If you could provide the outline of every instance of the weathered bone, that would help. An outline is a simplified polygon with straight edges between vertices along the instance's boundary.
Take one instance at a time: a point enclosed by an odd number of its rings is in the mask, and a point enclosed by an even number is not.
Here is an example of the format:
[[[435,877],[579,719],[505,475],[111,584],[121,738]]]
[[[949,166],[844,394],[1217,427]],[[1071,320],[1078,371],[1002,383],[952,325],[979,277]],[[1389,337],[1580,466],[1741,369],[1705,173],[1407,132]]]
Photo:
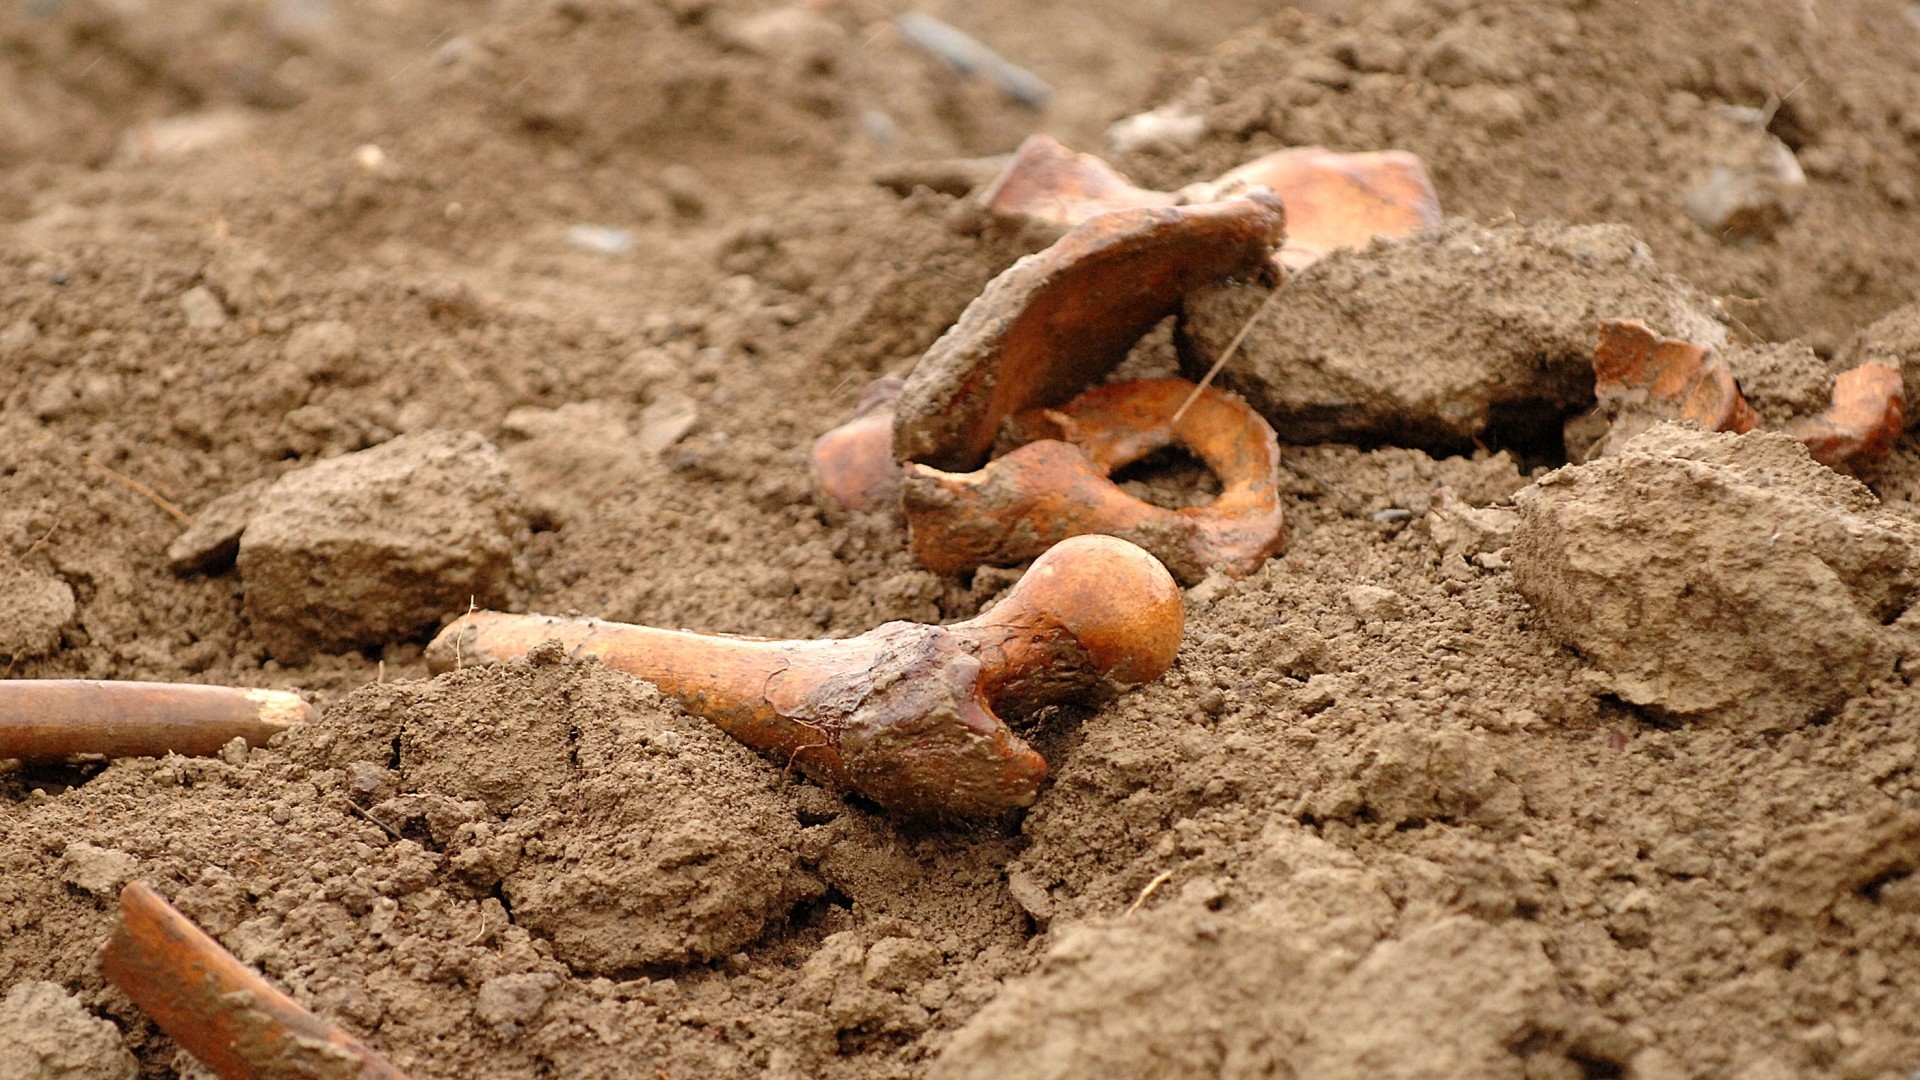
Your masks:
[[[638,676],[749,746],[778,756],[823,783],[856,791],[891,809],[937,815],[983,815],[1032,804],[1047,773],[1046,761],[1008,728],[995,709],[1019,712],[1085,696],[1104,678],[1124,685],[1155,680],[1173,663],[1185,620],[1179,590],[1165,568],[1149,554],[1121,539],[1087,536],[1063,542],[1039,558],[1002,601],[972,620],[946,627],[896,622],[844,640],[782,641],[664,630],[589,619],[474,612],[450,624],[426,650],[432,671],[519,658],[546,641],[557,641],[574,657],[595,656],[610,667]]]
[[[940,573],[1019,562],[1069,536],[1094,533],[1123,537],[1154,554],[1182,581],[1197,581],[1215,567],[1237,577],[1253,572],[1283,544],[1284,519],[1279,494],[1279,450],[1273,429],[1236,396],[1212,389],[1202,391],[1176,423],[1173,417],[1195,388],[1184,379],[1170,378],[1113,384],[1089,390],[1058,410],[1035,410],[1015,422],[1035,439],[969,474],[948,473],[918,464],[908,465],[903,495],[914,554],[921,564]],[[1221,480],[1223,491],[1211,504],[1175,510],[1153,506],[1129,495],[1108,478],[1112,472],[1173,444],[1194,452]]]

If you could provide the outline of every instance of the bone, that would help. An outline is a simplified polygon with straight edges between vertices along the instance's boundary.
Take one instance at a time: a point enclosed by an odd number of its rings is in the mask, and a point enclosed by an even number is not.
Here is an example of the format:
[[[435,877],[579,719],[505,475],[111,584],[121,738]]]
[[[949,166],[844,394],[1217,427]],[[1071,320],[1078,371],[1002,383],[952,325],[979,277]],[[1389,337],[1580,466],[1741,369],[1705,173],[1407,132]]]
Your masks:
[[[1905,417],[1902,373],[1891,365],[1869,362],[1844,372],[1836,376],[1831,407],[1817,417],[1810,417],[1787,425],[1785,431],[1803,443],[1817,462],[1836,468],[1883,457],[1902,433]]]
[[[227,951],[147,885],[133,881],[120,892],[120,918],[100,959],[104,974],[154,1020],[177,1043],[224,1080],[265,1080],[282,1077],[325,1077],[334,1080],[405,1080],[404,1074],[376,1052],[334,1024],[305,1009]]]
[[[927,568],[947,574],[976,566],[1018,563],[1069,536],[1096,533],[1126,538],[1155,555],[1182,581],[1195,582],[1216,567],[1237,578],[1252,572],[1283,545],[1284,519],[1279,497],[1279,450],[1273,429],[1236,396],[1210,389],[1201,391],[1177,422],[1173,417],[1195,389],[1186,379],[1169,378],[1113,384],[1087,391],[1059,410],[1036,410],[1015,421],[1038,438],[968,474],[949,473],[918,464],[907,465],[903,497],[914,555]],[[1107,477],[1114,471],[1172,444],[1190,449],[1222,480],[1223,492],[1208,505],[1173,510],[1154,506],[1128,495]]]
[[[1178,308],[1184,296],[1202,286],[1233,275],[1262,276],[1284,232],[1285,212],[1273,193],[1258,189],[1242,197],[1194,206],[1121,210],[1094,216],[1039,253],[1023,259],[996,278],[924,356],[908,378],[896,406],[895,457],[950,470],[973,469],[983,463],[1004,419],[1026,409],[1060,404],[1109,373],[1148,329]]]
[[[1264,187],[1278,196],[1286,207],[1288,234],[1275,260],[1288,270],[1302,269],[1336,249],[1363,247],[1374,238],[1399,236],[1441,223],[1439,200],[1421,159],[1405,151],[1336,152],[1317,146],[1287,148],[1263,155],[1211,180],[1168,192],[1140,188],[1098,156],[1073,151],[1044,134],[1028,137],[978,197],[979,204],[990,216],[1062,232],[1101,213],[1117,210],[1215,202]]]
[[[291,692],[191,684],[73,680],[0,680],[0,760],[57,761],[76,756],[141,757],[174,753],[190,756],[212,755],[237,736],[253,746],[262,745],[278,732],[316,719],[316,709]]]
[[[1591,457],[1610,456],[1629,439],[1661,421],[1682,420],[1708,431],[1744,433],[1763,427],[1763,421],[1743,396],[1729,367],[1716,350],[1655,334],[1638,321],[1601,323],[1601,339],[1593,361],[1599,410],[1609,424]],[[1904,399],[1901,372],[1889,365],[1869,361],[1835,377],[1831,406],[1820,414],[1789,421],[1778,428],[1806,446],[1813,459],[1832,468],[1847,468],[1885,455],[1904,428]]]
[[[903,380],[889,376],[875,381],[864,390],[853,419],[817,438],[810,454],[816,483],[830,510],[880,512],[898,504],[902,468],[893,460],[892,439],[894,420],[893,402],[899,395]]]
[[[1180,592],[1165,568],[1149,554],[1124,540],[1086,535],[1065,541],[1042,555],[999,603],[972,620],[945,627],[895,621],[849,640],[785,641],[674,631],[588,619],[478,612],[456,619],[428,646],[430,671],[518,659],[551,640],[576,658],[590,657],[643,679],[747,745],[780,759],[828,786],[855,791],[892,810],[938,817],[980,817],[1032,804],[1048,771],[1044,759],[1009,729],[996,710],[1018,715],[1051,703],[1084,699],[1103,679],[1124,685],[1153,681],[1171,666],[1185,624]]]

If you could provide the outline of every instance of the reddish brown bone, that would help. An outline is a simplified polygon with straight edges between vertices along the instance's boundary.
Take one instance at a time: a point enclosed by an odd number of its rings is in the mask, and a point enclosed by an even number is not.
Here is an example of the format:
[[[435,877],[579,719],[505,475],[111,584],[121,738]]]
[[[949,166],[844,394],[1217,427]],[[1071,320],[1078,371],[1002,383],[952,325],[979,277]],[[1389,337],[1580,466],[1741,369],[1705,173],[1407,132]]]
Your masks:
[[[274,1080],[297,1077],[331,1080],[404,1080],[404,1074],[356,1038],[304,1008],[239,961],[148,886],[134,881],[120,895],[120,918],[101,958],[105,977],[124,992],[177,1043],[224,1080]]]
[[[1029,135],[991,184],[980,194],[981,206],[996,216],[1029,220],[1066,230],[1096,215],[1114,210],[1173,205],[1180,200],[1172,194],[1139,188],[1097,156],[1072,151],[1047,135]]]
[[[1059,404],[1113,370],[1136,341],[1196,287],[1230,275],[1260,273],[1284,231],[1284,210],[1272,193],[1257,190],[1241,198],[1189,207],[1125,210],[1095,216],[1040,253],[1025,258],[997,277],[921,360],[908,379],[896,406],[895,457],[950,470],[969,470],[983,463],[1003,419],[1030,408]]]
[[[1046,775],[1046,762],[1006,726],[995,709],[1024,711],[1086,694],[1103,678],[1126,684],[1152,681],[1165,672],[1178,648],[1184,619],[1179,589],[1155,558],[1123,540],[1088,536],[1066,541],[1041,556],[1001,602],[972,620],[946,627],[894,622],[844,641],[780,641],[673,631],[586,619],[474,612],[452,623],[426,650],[430,670],[517,659],[545,641],[558,641],[575,657],[591,656],[647,681],[751,747],[778,756],[823,783],[859,792],[892,809],[936,815],[973,816],[1030,805]]]
[[[1278,150],[1228,172],[1206,187],[1211,197],[1224,197],[1252,187],[1267,187],[1280,196],[1288,212],[1288,234],[1278,258],[1289,269],[1303,269],[1338,247],[1363,247],[1374,238],[1404,235],[1439,223],[1442,219],[1437,196],[1420,158],[1403,151],[1337,153],[1318,146]]]
[[[1761,420],[1742,396],[1731,371],[1715,351],[1683,341],[1658,336],[1638,321],[1603,322],[1594,361],[1597,401],[1611,422],[1605,446],[1614,447],[1659,420],[1684,420],[1712,431],[1746,432],[1761,427]],[[1832,404],[1822,415],[1786,424],[1783,430],[1806,445],[1813,459],[1834,468],[1883,456],[1899,436],[1905,419],[1901,374],[1889,365],[1868,362],[1836,377]]]
[[[1904,427],[1904,398],[1901,372],[1891,365],[1867,362],[1836,377],[1831,408],[1819,416],[1787,425],[1786,431],[1806,445],[1815,460],[1832,467],[1882,457],[1899,437]]]
[[[1609,426],[1595,456],[1604,456],[1655,423],[1670,420],[1690,422],[1710,431],[1748,432],[1759,426],[1759,419],[1741,395],[1730,369],[1714,350],[1658,335],[1638,321],[1612,321],[1599,324],[1600,337],[1593,363],[1596,401]]]
[[[290,692],[188,684],[70,680],[0,680],[0,758],[47,762],[84,754],[118,757],[213,754],[236,736],[260,746],[278,732],[315,719],[315,709]]]
[[[1048,437],[1024,445],[973,473],[957,474],[909,464],[903,494],[915,557],[928,568],[944,574],[980,565],[1017,563],[1069,536],[1094,533],[1123,537],[1156,555],[1181,580],[1196,581],[1213,567],[1239,577],[1254,571],[1283,544],[1284,519],[1279,496],[1279,450],[1273,429],[1238,397],[1214,389],[1203,390],[1176,424],[1172,418],[1195,389],[1184,379],[1155,379],[1108,385],[1086,392],[1058,410],[1043,410],[1021,419],[1028,430]],[[1112,472],[1172,444],[1187,448],[1207,464],[1224,485],[1220,496],[1208,505],[1174,510],[1154,506],[1128,495],[1108,478]]]
[[[1302,269],[1337,248],[1363,246],[1374,238],[1403,235],[1441,222],[1439,201],[1422,161],[1406,151],[1335,152],[1318,146],[1288,148],[1261,156],[1214,179],[1170,193],[1140,188],[1098,157],[1074,152],[1044,134],[1029,137],[979,196],[982,207],[993,216],[1064,230],[1112,210],[1211,202],[1264,186],[1279,196],[1286,207],[1288,234],[1277,258],[1287,269]]]
[[[902,472],[892,453],[893,406],[903,382],[890,376],[871,383],[862,394],[853,419],[819,437],[810,450],[815,481],[832,509],[847,511],[883,511],[897,504]]]

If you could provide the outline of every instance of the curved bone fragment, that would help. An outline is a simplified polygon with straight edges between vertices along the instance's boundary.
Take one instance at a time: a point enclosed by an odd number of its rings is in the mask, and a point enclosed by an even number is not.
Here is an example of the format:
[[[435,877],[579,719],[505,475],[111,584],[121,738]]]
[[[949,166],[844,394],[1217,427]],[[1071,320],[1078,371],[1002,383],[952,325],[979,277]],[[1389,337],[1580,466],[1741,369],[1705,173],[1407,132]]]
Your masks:
[[[1228,276],[1260,274],[1284,232],[1285,213],[1277,197],[1258,189],[1235,199],[1192,206],[1121,210],[1092,217],[1041,252],[1024,258],[995,279],[915,366],[896,404],[895,458],[952,470],[975,468],[984,461],[1003,420],[1029,408],[1056,405],[1103,377],[1123,360],[1132,345],[1195,288]]]
[[[100,959],[103,973],[183,1048],[223,1080],[269,1080],[273,1078],[324,1077],[333,1080],[405,1080],[404,1074],[374,1050],[332,1022],[309,1011],[234,956],[147,885],[136,881],[125,886],[119,898],[119,919]]]
[[[852,419],[820,436],[811,448],[811,461],[816,484],[832,510],[882,512],[898,503],[902,467],[895,461],[892,448],[894,417],[893,403],[904,384],[899,378],[887,377],[870,384],[863,392]]]
[[[1021,418],[1021,425],[1038,438],[968,474],[947,473],[918,463],[907,466],[903,497],[914,555],[925,567],[944,574],[983,565],[1019,563],[1071,535],[1100,534],[1125,538],[1154,554],[1182,581],[1197,581],[1215,567],[1237,577],[1253,572],[1284,543],[1284,518],[1279,495],[1279,450],[1273,428],[1238,397],[1215,389],[1203,390],[1176,423],[1173,417],[1195,388],[1184,379],[1170,378],[1113,384],[1089,390],[1058,410],[1038,410]],[[1108,478],[1111,473],[1162,448],[1177,445],[1194,452],[1221,480],[1223,492],[1208,505],[1173,510],[1155,506],[1129,495]]]
[[[1303,269],[1335,249],[1363,247],[1374,238],[1399,236],[1441,223],[1442,217],[1436,192],[1421,160],[1411,153],[1397,150],[1342,153],[1319,147],[1295,147],[1274,152],[1229,171],[1211,183],[1181,193],[1188,198],[1225,198],[1255,187],[1266,187],[1279,195],[1287,210],[1288,234],[1277,258],[1289,270]]]
[[[1806,445],[1813,459],[1831,467],[1878,458],[1888,451],[1903,431],[1905,412],[1901,371],[1891,366],[1871,361],[1839,374],[1835,381],[1832,406],[1820,415],[1785,425],[1785,431]]]
[[[750,747],[774,755],[825,784],[858,792],[891,809],[938,816],[981,816],[1032,804],[1048,771],[1044,759],[1009,729],[996,710],[1018,713],[1089,694],[1103,679],[1123,684],[1153,681],[1170,667],[1183,630],[1184,614],[1177,584],[1151,555],[1120,539],[1086,536],[1063,542],[1039,558],[1002,601],[972,620],[945,627],[895,621],[845,640],[782,641],[664,630],[597,620],[479,612],[455,620],[427,647],[430,670],[519,658],[546,641],[558,641],[574,658],[589,656],[645,680]]]
[[[1033,222],[1066,230],[1099,214],[1115,210],[1174,205],[1180,200],[1174,194],[1139,188],[1098,156],[1072,151],[1047,135],[1037,134],[1026,138],[997,176],[980,194],[980,206],[995,216]]]
[[[1596,399],[1610,424],[1596,456],[1604,456],[1633,436],[1663,420],[1685,420],[1709,431],[1744,433],[1762,427],[1762,421],[1742,395],[1731,371],[1715,350],[1658,335],[1637,321],[1613,321],[1600,324],[1601,339],[1595,353]],[[1831,407],[1819,415],[1787,423],[1780,429],[1804,444],[1815,461],[1837,468],[1883,456],[1900,434],[1904,424],[1904,398],[1900,371],[1881,363],[1865,363],[1836,377]]]
[[[1301,269],[1339,247],[1363,247],[1374,238],[1398,236],[1441,223],[1438,197],[1421,159],[1405,150],[1338,152],[1316,146],[1286,148],[1258,157],[1208,182],[1197,183],[1172,193],[1140,188],[1099,157],[1072,151],[1044,134],[1028,137],[978,198],[984,210],[995,217],[1064,230],[1101,213],[1122,209],[1204,203],[1230,198],[1262,186],[1278,195],[1286,207],[1288,234],[1277,259],[1287,270]]]

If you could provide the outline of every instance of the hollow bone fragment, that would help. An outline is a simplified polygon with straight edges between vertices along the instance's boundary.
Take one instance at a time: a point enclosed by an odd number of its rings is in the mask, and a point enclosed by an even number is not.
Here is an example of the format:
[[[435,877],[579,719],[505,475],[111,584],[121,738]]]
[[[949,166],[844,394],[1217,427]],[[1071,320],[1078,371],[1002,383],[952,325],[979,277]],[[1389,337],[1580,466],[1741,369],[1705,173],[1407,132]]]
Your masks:
[[[404,1075],[375,1051],[332,1023],[308,1011],[241,962],[145,884],[132,881],[120,893],[120,918],[101,957],[103,973],[180,1045],[224,1080],[267,1080],[271,1078],[310,1077],[332,1080],[404,1080]]]
[[[1037,410],[1022,417],[1018,425],[1040,437],[968,474],[947,473],[917,463],[907,466],[903,497],[915,556],[925,567],[945,574],[984,564],[1004,565],[1026,559],[1069,536],[1094,533],[1123,537],[1156,555],[1181,581],[1197,581],[1215,567],[1237,577],[1253,572],[1283,544],[1284,520],[1279,494],[1279,450],[1273,429],[1236,396],[1212,389],[1201,391],[1177,422],[1172,418],[1195,389],[1187,380],[1170,378],[1111,384],[1087,391],[1058,410]],[[1172,444],[1190,449],[1222,480],[1223,492],[1210,504],[1176,510],[1157,507],[1130,496],[1108,478],[1112,472]]]
[[[1088,536],[1062,542],[1040,557],[1003,600],[972,620],[946,627],[894,622],[845,640],[783,641],[672,631],[586,619],[474,612],[450,624],[427,649],[429,668],[439,673],[465,663],[499,662],[524,656],[545,641],[558,641],[573,657],[595,656],[610,667],[640,677],[750,747],[778,756],[822,783],[856,791],[891,809],[940,816],[982,816],[1032,803],[1047,772],[1045,760],[1011,731],[995,710],[1023,712],[1085,694],[1103,678],[1125,685],[1150,681],[1166,672],[1178,647],[1185,619],[1178,587],[1154,557],[1122,539]]]
[[[1186,294],[1203,285],[1235,274],[1259,275],[1284,232],[1285,210],[1271,192],[1256,190],[1235,199],[1192,206],[1122,210],[1091,217],[1045,250],[1022,259],[993,280],[913,369],[897,401],[893,441],[895,458],[955,471],[976,468],[984,461],[1003,420],[1028,408],[1058,405],[1113,370],[1148,329],[1174,311]]]
[[[125,681],[59,680],[0,680],[0,758],[50,762],[82,754],[115,757],[159,756],[170,752],[189,756],[214,754],[236,736],[252,745],[261,745],[281,730],[314,720],[315,708],[291,692],[216,686]]]

